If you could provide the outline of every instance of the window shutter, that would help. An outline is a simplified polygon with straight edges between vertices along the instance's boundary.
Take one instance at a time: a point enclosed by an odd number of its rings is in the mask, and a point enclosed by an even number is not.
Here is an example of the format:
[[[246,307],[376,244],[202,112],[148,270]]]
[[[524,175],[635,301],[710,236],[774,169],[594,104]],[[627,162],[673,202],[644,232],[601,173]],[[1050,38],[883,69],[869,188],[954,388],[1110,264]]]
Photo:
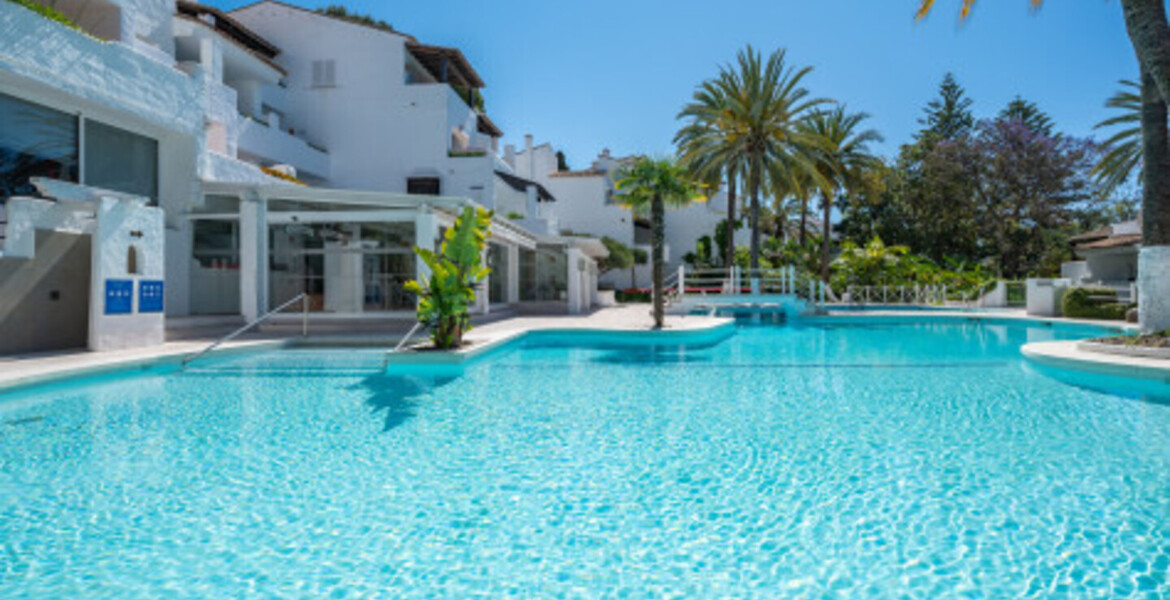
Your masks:
[[[336,87],[335,68],[335,60],[317,60],[312,62],[312,87],[318,88]]]

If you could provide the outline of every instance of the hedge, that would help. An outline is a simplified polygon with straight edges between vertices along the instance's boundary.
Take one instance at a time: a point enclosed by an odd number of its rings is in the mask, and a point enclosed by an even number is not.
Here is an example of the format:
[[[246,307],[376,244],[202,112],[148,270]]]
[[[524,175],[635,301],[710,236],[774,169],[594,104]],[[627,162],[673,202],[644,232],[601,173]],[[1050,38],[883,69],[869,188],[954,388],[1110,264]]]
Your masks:
[[[1128,303],[1118,302],[1116,291],[1108,288],[1084,287],[1074,287],[1065,292],[1062,301],[1062,312],[1065,317],[1074,318],[1113,320],[1125,320],[1127,311],[1134,306]]]
[[[31,0],[8,0],[8,1],[24,7],[43,16],[48,19],[54,21],[72,29],[78,29],[77,25],[70,19],[61,12],[53,8]]]

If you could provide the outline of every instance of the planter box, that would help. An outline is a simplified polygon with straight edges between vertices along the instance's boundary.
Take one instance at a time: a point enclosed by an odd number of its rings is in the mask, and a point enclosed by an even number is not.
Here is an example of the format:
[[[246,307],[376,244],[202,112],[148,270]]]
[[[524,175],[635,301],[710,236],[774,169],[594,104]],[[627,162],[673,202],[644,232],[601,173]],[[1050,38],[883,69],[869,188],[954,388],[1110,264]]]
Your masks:
[[[1080,351],[1123,356],[1161,359],[1170,361],[1170,348],[1156,348],[1137,346],[1118,345],[1087,341],[1078,342],[1077,347]]]

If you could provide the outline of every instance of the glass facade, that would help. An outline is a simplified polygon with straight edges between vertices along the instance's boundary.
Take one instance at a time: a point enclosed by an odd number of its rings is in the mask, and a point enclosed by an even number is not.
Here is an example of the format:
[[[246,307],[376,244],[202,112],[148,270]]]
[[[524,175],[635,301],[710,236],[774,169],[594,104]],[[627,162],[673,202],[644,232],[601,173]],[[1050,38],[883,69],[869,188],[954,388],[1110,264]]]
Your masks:
[[[159,191],[159,146],[156,140],[96,121],[90,120],[0,93],[0,199],[18,195],[34,195],[36,190],[30,184],[31,177],[43,177],[138,195],[157,203]],[[83,126],[84,136],[78,133]]]
[[[198,220],[193,222],[193,261],[191,269],[191,313],[197,315],[239,314],[240,309],[239,226],[237,221],[219,220]]]
[[[508,273],[509,269],[507,248],[497,244],[489,244],[488,258],[488,266],[491,270],[488,281],[489,287],[489,302],[493,304],[507,304]]]
[[[0,93],[0,200],[13,196],[34,194],[36,190],[28,183],[31,177],[46,177],[75,183],[79,181],[78,117],[5,95]]]
[[[415,296],[405,290],[405,282],[414,278],[416,261],[412,248],[414,233],[414,223],[335,223],[310,225],[300,224],[278,225],[270,227],[270,285],[269,304],[274,307],[301,293],[307,293],[311,310],[316,312],[345,313],[407,311],[415,309]]]
[[[84,144],[85,156],[83,181],[86,185],[146,197],[157,203],[159,182],[158,141],[92,120],[86,120],[84,124],[85,129]]]

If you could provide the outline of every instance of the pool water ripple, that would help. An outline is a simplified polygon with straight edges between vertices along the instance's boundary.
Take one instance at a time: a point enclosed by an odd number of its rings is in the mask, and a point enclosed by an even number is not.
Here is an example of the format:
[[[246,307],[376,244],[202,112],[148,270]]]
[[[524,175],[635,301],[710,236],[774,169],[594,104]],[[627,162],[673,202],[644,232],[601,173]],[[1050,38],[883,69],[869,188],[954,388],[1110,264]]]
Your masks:
[[[1052,328],[969,324],[868,327],[747,326],[723,343],[697,349],[661,347],[597,348],[531,341],[477,363],[462,376],[384,374],[371,359],[338,353],[263,354],[217,361],[189,374],[152,375],[38,392],[44,402],[1,403],[0,437],[0,597],[60,597],[729,598],[1158,598],[1170,593],[1170,407],[1065,385],[1029,369],[1018,355],[1020,343],[1062,336]]]

